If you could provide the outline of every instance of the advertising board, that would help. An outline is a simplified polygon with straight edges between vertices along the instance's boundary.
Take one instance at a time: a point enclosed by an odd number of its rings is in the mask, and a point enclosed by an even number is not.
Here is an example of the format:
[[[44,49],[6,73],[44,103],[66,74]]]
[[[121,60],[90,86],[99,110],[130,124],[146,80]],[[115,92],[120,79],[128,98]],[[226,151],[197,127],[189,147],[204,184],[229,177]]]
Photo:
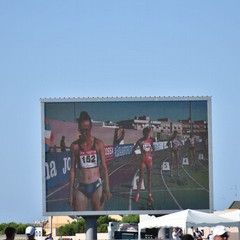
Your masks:
[[[134,98],[97,98],[41,99],[42,120],[42,161],[43,195],[43,215],[79,215],[83,216],[113,214],[165,214],[184,209],[194,209],[213,212],[212,183],[211,116],[211,97],[136,97]]]

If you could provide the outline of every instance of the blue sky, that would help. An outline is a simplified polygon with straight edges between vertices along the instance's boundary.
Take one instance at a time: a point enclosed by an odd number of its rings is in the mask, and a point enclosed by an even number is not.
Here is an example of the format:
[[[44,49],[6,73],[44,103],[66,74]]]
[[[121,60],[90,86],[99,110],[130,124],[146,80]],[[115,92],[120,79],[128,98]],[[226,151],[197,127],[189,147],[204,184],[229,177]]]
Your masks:
[[[65,1],[61,0],[43,1],[21,0],[23,1],[0,1],[0,70],[1,88],[0,101],[1,117],[0,121],[1,131],[1,172],[0,222],[33,222],[38,219],[43,219],[42,213],[41,146],[41,117],[40,98],[96,97],[173,96],[212,96],[212,124],[214,183],[214,209],[221,210],[227,208],[232,202],[240,197],[238,147],[239,139],[238,135],[240,118],[238,99],[240,86],[240,17],[239,12],[240,4],[238,0],[224,1],[220,0],[206,1],[179,0],[163,1],[156,0],[86,1]]]

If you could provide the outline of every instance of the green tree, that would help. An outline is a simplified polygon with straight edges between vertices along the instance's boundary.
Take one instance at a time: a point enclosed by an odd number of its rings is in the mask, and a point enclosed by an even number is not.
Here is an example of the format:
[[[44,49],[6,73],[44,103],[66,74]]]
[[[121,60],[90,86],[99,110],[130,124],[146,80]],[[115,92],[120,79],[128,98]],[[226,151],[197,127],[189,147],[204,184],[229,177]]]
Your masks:
[[[8,226],[12,227],[16,229],[17,229],[18,225],[18,224],[14,222],[10,222],[9,224],[8,222]]]
[[[0,224],[0,234],[3,234],[1,235],[5,234],[4,232],[6,227],[10,227],[9,226],[13,227],[17,230],[17,234],[25,234],[25,230],[27,226],[28,226],[32,224],[24,224],[20,223],[10,222],[8,223],[4,223]]]
[[[58,230],[58,235],[61,236],[75,236],[77,232],[78,233],[85,233],[86,231],[85,222],[84,218],[79,218],[78,220],[60,227]],[[111,218],[106,215],[107,216],[100,216],[97,220],[97,232],[101,233],[105,233],[108,232],[107,226],[108,228],[108,223],[111,222],[115,221],[116,223],[116,220]]]
[[[22,223],[18,224],[17,228],[16,226],[17,234],[25,234],[25,230],[27,227],[28,226],[32,224],[20,224]]]
[[[75,235],[75,231],[74,233],[73,228],[70,224],[69,224],[59,227],[58,231],[58,235],[63,236],[71,236]]]
[[[97,232],[102,233],[107,233],[108,231],[108,226],[109,222],[111,222],[116,221],[116,220],[109,217],[110,216],[104,215],[106,216],[100,216],[97,220]]]
[[[78,219],[78,220],[60,227],[59,230],[58,234],[61,236],[73,236],[77,233],[84,233],[85,231],[85,220],[82,218]]]
[[[123,217],[122,222],[133,223],[139,223],[139,215],[127,215]]]
[[[79,218],[81,219],[78,219],[77,224],[77,233],[85,233],[86,230],[85,225],[85,220],[83,218]]]
[[[0,234],[2,234],[3,236],[5,228],[7,227],[7,223],[3,223],[1,224],[0,225]]]
[[[102,224],[107,223],[107,224],[113,220],[108,216],[106,215],[102,216],[100,216],[97,220],[97,225],[100,226]]]
[[[102,233],[107,233],[108,231],[108,223],[104,223],[100,225],[97,227],[97,232]]]

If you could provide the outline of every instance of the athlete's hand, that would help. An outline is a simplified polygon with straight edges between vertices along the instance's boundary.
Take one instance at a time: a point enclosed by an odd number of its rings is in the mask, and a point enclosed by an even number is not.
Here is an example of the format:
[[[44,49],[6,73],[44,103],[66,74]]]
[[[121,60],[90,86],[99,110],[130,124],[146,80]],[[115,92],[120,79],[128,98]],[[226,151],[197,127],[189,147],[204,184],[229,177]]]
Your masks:
[[[105,191],[104,196],[105,201],[111,200],[109,199],[112,197],[112,193],[108,190],[109,191]]]
[[[102,195],[100,201],[101,205],[105,202],[109,200],[112,196],[111,192],[109,190],[107,191],[104,190],[102,193]]]
[[[69,205],[72,209],[73,205],[73,195],[71,193],[69,196]]]

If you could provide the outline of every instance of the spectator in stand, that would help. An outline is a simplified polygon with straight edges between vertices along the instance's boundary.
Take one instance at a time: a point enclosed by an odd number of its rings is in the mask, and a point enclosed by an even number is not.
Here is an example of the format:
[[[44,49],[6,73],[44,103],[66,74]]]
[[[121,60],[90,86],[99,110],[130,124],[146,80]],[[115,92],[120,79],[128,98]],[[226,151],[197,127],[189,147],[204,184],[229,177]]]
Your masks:
[[[182,233],[181,229],[176,227],[177,228],[173,228],[172,237],[173,240],[180,240],[180,238],[182,234]]]
[[[202,233],[204,232],[200,230],[196,227],[193,233],[194,239],[198,240],[202,240],[203,238],[201,237],[205,234]]]
[[[184,234],[181,238],[181,240],[194,240],[193,236],[190,234]]]
[[[25,230],[25,234],[27,235],[27,239],[30,240],[35,240],[35,227],[31,226],[28,226]]]
[[[60,143],[60,146],[61,152],[65,152],[66,150],[65,137],[66,136],[62,136]]]
[[[50,232],[46,235],[48,236],[44,239],[47,240],[53,240],[52,235],[52,233]]]
[[[213,230],[211,228],[210,232],[207,237],[208,240],[213,240]]]
[[[6,240],[14,240],[16,232],[16,229],[14,227],[8,226],[10,227],[6,227],[5,231],[4,231],[6,236]]]
[[[213,229],[213,239],[216,240],[226,240],[230,237],[229,236],[228,232],[225,226],[219,225],[217,226]]]

